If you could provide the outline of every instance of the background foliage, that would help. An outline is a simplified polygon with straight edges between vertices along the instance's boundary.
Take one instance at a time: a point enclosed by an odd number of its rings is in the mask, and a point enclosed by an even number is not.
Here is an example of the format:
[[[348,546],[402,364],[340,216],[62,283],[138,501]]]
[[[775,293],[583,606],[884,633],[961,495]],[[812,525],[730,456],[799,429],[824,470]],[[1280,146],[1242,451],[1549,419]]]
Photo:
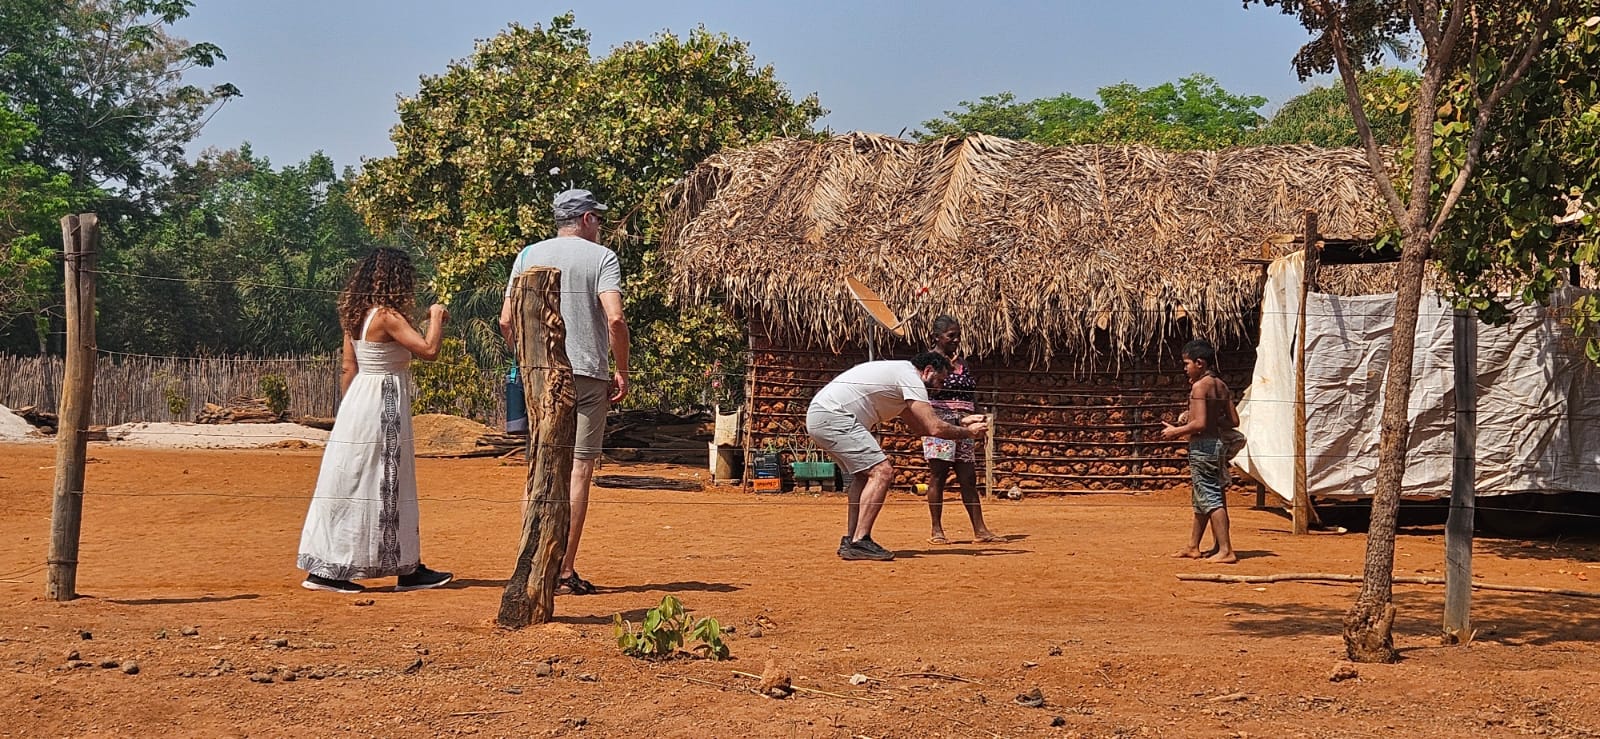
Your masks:
[[[698,396],[703,368],[718,360],[738,364],[741,330],[718,308],[674,306],[668,301],[656,252],[659,197],[669,185],[709,154],[783,135],[806,135],[823,112],[814,96],[795,100],[776,78],[773,68],[757,64],[744,42],[700,28],[681,38],[666,32],[650,40],[627,43],[598,58],[591,56],[588,36],[569,13],[532,28],[515,25],[479,45],[471,58],[451,64],[441,75],[424,78],[417,94],[400,101],[395,156],[370,162],[354,185],[357,204],[375,230],[413,237],[438,266],[434,290],[447,298],[467,333],[483,339],[470,347],[482,363],[504,362],[490,325],[498,313],[499,297],[515,254],[525,245],[555,235],[549,206],[554,194],[569,187],[588,188],[611,207],[602,241],[620,256],[637,379],[629,403],[636,406],[686,406]]]

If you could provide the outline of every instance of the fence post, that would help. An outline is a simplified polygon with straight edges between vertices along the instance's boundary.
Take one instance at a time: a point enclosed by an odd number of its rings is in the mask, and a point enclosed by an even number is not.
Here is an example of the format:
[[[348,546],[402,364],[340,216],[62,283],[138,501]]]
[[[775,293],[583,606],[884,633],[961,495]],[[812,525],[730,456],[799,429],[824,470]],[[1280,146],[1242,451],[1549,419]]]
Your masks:
[[[90,423],[96,363],[95,310],[95,261],[99,243],[97,214],[66,215],[61,221],[63,237],[66,317],[65,370],[58,412],[57,444],[51,520],[51,539],[47,562],[46,597],[52,600],[63,601],[75,599],[88,428]]]
[[[1292,510],[1292,532],[1298,535],[1307,534],[1315,516],[1309,498],[1306,392],[1307,348],[1307,310],[1308,295],[1315,283],[1320,254],[1317,212],[1308,209],[1304,213],[1304,229],[1303,244],[1304,264],[1299,296],[1299,311],[1296,344],[1296,374],[1293,441],[1294,445],[1294,468]]]
[[[1445,643],[1463,643],[1471,639],[1470,608],[1472,589],[1472,552],[1475,504],[1475,470],[1477,375],[1476,366],[1477,346],[1476,315],[1471,309],[1457,308],[1453,317],[1453,346],[1455,401],[1454,452],[1450,505],[1446,525],[1446,586],[1443,630]]]
[[[556,580],[567,542],[570,522],[569,491],[576,431],[574,379],[565,347],[565,327],[560,311],[560,269],[535,267],[519,276],[513,291],[514,341],[529,416],[528,473],[523,503],[523,530],[516,564],[506,586],[496,622],[503,627],[520,628],[531,623],[546,623],[552,618]]]

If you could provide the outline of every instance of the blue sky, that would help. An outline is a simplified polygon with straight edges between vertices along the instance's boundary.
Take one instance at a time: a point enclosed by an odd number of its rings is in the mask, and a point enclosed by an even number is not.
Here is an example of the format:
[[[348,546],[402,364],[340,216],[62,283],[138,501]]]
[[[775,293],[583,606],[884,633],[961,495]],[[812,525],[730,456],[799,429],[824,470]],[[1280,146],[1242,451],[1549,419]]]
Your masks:
[[[1239,0],[1026,0],[888,2],[817,0],[798,2],[675,0],[591,0],[581,5],[504,0],[271,0],[251,2],[200,0],[175,32],[191,41],[216,42],[230,58],[215,69],[190,73],[195,82],[234,82],[245,95],[222,108],[203,133],[198,146],[232,147],[246,141],[280,165],[293,163],[321,148],[341,166],[392,153],[387,131],[395,124],[395,96],[415,92],[420,76],[438,74],[452,60],[470,56],[475,40],[491,37],[511,23],[541,24],[568,10],[576,10],[577,24],[592,34],[591,50],[598,55],[623,42],[668,30],[682,34],[699,25],[747,40],[758,62],[769,64],[796,97],[815,92],[830,113],[821,123],[837,131],[860,130],[897,134],[965,101],[1008,89],[1024,100],[1067,92],[1091,98],[1098,87],[1123,81],[1149,86],[1201,71],[1233,93],[1267,96],[1270,110],[1303,90],[1288,61],[1308,36],[1294,20],[1270,8],[1243,9]]]

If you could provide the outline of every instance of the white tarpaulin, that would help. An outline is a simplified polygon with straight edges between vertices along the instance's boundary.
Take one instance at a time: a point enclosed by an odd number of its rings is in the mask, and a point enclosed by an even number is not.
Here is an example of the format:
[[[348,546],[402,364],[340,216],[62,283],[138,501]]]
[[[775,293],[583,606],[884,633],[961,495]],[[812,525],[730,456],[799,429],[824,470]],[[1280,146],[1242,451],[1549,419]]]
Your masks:
[[[1537,492],[1600,491],[1600,371],[1584,357],[1581,343],[1557,317],[1579,292],[1570,290],[1553,295],[1550,308],[1531,306],[1518,309],[1513,322],[1500,328],[1478,324],[1476,488],[1479,495]],[[1346,297],[1311,292],[1307,300],[1307,477],[1313,497],[1369,496],[1374,492],[1382,401],[1395,297],[1391,295]],[[1264,291],[1261,336],[1252,383],[1240,401],[1241,429],[1250,441],[1234,463],[1286,500],[1293,492],[1295,372],[1294,347],[1303,256],[1298,253],[1272,263]],[[1451,308],[1431,294],[1420,305],[1409,416],[1412,426],[1402,493],[1407,496],[1448,497],[1450,484],[1454,414]]]

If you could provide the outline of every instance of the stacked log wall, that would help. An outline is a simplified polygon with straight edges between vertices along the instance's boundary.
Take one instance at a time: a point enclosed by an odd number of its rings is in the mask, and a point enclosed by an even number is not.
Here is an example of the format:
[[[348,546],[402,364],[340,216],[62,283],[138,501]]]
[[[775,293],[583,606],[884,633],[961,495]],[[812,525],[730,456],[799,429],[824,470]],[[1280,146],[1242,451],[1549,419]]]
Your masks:
[[[1188,384],[1183,375],[1178,341],[1158,354],[1125,360],[1116,369],[1085,369],[1064,358],[1049,368],[1028,368],[1024,362],[1009,365],[979,356],[970,361],[977,378],[979,411],[996,414],[994,464],[995,491],[1016,487],[1028,493],[1080,493],[1171,489],[1189,484],[1185,442],[1160,440],[1161,421],[1174,422],[1187,405]],[[865,349],[835,353],[820,349],[797,348],[752,327],[747,369],[747,452],[775,448],[787,463],[811,446],[805,427],[805,411],[814,393],[842,371],[866,359]],[[920,435],[911,434],[904,422],[896,419],[875,431],[896,468],[895,488],[906,489],[929,480]],[[1255,360],[1252,346],[1222,348],[1224,377],[1237,398],[1247,384]],[[883,353],[905,359],[919,348],[905,345]],[[985,475],[981,444],[977,461],[980,485]]]

